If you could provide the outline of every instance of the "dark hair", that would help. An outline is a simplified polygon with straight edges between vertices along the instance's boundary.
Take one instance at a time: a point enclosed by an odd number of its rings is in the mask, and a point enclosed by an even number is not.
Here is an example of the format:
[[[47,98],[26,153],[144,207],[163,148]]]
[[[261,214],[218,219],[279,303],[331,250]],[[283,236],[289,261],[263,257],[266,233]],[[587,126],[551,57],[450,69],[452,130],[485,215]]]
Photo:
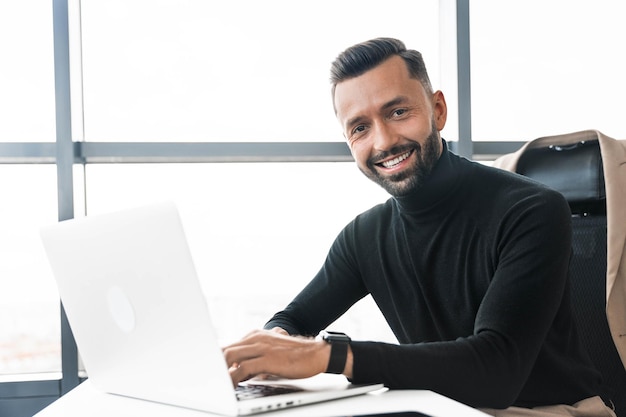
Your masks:
[[[432,93],[432,87],[421,53],[415,50],[407,50],[404,43],[399,40],[391,38],[377,38],[357,44],[347,49],[339,55],[331,65],[331,75],[330,80],[332,84],[332,96],[334,97],[335,88],[337,84],[345,80],[359,76],[372,69],[391,57],[396,55],[401,57],[406,63],[410,76],[420,81],[427,93]]]

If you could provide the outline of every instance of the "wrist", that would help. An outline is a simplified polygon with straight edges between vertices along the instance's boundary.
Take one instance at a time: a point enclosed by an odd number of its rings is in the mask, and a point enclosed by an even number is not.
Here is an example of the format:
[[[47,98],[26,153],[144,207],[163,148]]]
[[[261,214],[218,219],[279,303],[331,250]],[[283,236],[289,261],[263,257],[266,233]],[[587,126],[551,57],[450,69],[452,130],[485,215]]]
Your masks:
[[[327,366],[324,372],[327,373],[351,375],[352,361],[352,353],[350,347],[351,338],[344,333],[334,332],[330,332],[323,330],[318,336],[317,340],[322,340],[330,347],[329,351]]]

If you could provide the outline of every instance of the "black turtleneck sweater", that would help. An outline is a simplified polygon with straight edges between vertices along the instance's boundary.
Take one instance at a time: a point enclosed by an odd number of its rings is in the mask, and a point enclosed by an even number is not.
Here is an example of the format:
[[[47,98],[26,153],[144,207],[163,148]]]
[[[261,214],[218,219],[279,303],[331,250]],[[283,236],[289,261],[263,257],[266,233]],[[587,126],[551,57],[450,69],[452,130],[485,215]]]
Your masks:
[[[569,293],[568,268],[571,244],[570,212],[567,203],[560,194],[521,176],[468,161],[449,152],[444,145],[444,151],[426,184],[412,195],[394,198],[359,215],[343,229],[334,242],[320,271],[293,301],[266,324],[266,328],[280,326],[291,334],[314,335],[331,323],[362,297],[371,294],[398,340],[399,345],[377,342],[353,341],[353,383],[381,382],[393,389],[429,389],[475,407],[505,408],[512,405],[527,407],[552,404],[570,404],[598,394],[599,375],[584,354],[573,323]]]

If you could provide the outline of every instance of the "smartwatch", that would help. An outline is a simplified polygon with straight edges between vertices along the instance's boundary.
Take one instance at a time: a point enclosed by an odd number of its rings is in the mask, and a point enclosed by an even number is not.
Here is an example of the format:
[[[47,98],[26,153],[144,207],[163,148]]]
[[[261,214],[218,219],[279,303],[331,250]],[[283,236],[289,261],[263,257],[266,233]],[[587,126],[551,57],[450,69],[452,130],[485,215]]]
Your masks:
[[[350,337],[343,333],[339,332],[334,332],[323,330],[317,336],[331,345],[331,353],[327,369],[324,373],[342,374],[344,370],[347,358],[348,348],[351,340]]]

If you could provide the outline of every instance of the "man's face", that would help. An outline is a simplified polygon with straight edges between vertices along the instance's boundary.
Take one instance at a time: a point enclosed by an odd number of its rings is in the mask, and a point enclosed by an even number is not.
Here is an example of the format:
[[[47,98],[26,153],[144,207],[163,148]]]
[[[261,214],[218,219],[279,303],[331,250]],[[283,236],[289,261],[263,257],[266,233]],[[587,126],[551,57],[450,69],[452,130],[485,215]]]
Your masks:
[[[426,92],[419,80],[410,77],[407,67],[401,57],[394,56],[362,75],[337,84],[334,97],[337,116],[352,153],[360,170],[369,178],[380,185],[393,196],[403,196],[421,187],[441,155],[442,145],[439,133],[446,121],[446,104],[442,93],[438,91],[431,95]]]

